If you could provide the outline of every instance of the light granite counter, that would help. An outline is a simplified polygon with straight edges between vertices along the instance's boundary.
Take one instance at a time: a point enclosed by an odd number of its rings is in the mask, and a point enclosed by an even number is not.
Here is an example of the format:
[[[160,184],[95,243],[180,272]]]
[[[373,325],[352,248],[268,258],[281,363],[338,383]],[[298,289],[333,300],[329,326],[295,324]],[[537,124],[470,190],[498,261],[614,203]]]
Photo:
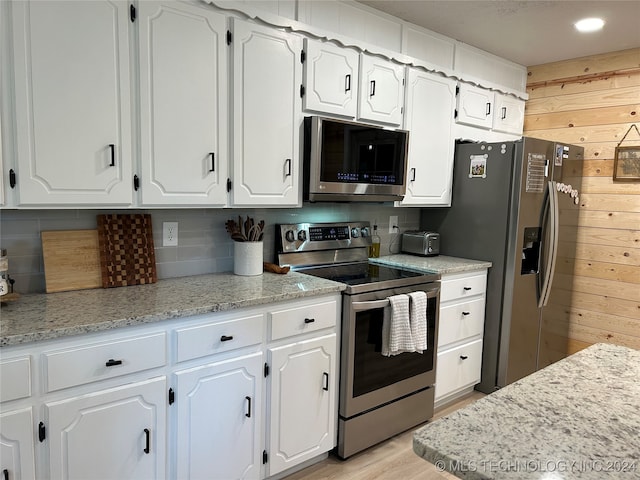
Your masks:
[[[27,294],[1,307],[0,314],[0,346],[14,345],[86,333],[105,331],[121,327],[228,310],[343,291],[345,284],[293,272],[283,275],[268,273],[256,276],[238,276],[230,273],[225,273],[166,279],[153,284],[104,289],[96,289],[46,294]]]
[[[481,261],[441,255],[428,257],[405,254],[395,254],[376,258],[370,258],[368,262],[429,273],[436,273],[443,274],[456,273],[486,269],[491,267],[492,263],[487,261]]]
[[[596,344],[499,390],[466,407],[423,427],[414,433],[413,448],[415,453],[444,470],[466,479],[542,479],[549,480],[572,479],[588,480],[617,479],[640,479],[640,351],[607,344]]]

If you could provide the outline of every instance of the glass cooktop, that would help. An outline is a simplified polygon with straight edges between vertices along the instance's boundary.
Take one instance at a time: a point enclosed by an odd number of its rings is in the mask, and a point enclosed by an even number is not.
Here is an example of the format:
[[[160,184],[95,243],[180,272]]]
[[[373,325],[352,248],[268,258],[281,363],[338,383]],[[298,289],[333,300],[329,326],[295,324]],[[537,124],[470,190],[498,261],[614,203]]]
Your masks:
[[[420,273],[402,269],[363,262],[359,263],[316,267],[302,270],[299,272],[347,284],[348,286],[346,293],[359,293],[366,291],[383,289],[429,282],[437,280],[438,275]]]

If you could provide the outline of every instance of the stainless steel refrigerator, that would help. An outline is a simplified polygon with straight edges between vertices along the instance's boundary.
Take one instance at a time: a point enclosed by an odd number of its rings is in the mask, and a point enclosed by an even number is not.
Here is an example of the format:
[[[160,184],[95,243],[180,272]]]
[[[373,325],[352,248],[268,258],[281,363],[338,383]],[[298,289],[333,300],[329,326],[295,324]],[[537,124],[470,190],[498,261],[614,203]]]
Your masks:
[[[440,252],[444,255],[491,261],[487,282],[482,378],[477,389],[488,393],[527,375],[550,361],[541,362],[545,307],[552,289],[559,243],[574,245],[576,229],[560,226],[559,213],[578,209],[579,186],[563,184],[563,162],[583,158],[582,147],[526,137],[518,141],[494,143],[457,142],[455,155],[452,206],[448,208],[423,209],[421,213],[421,229],[441,233]]]

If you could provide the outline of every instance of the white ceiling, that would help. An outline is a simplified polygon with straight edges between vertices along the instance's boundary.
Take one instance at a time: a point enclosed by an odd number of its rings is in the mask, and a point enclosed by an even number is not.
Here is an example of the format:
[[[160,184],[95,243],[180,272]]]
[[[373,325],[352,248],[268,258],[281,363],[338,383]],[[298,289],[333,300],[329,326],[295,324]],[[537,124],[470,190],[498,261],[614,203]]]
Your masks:
[[[358,0],[362,3],[412,23],[476,47],[524,66],[529,66],[640,47],[640,0],[552,0],[385,0]],[[573,22],[586,17],[602,17],[606,23],[602,31],[589,34],[579,34],[573,27]]]

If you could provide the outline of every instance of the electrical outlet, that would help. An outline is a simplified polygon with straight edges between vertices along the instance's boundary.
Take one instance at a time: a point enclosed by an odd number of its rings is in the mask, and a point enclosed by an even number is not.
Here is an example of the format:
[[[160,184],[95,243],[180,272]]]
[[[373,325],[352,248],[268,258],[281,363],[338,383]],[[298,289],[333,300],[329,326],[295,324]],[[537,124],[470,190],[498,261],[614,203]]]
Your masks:
[[[163,246],[178,246],[178,222],[163,222]]]
[[[389,219],[389,233],[399,233],[398,222],[398,216],[390,216]]]

